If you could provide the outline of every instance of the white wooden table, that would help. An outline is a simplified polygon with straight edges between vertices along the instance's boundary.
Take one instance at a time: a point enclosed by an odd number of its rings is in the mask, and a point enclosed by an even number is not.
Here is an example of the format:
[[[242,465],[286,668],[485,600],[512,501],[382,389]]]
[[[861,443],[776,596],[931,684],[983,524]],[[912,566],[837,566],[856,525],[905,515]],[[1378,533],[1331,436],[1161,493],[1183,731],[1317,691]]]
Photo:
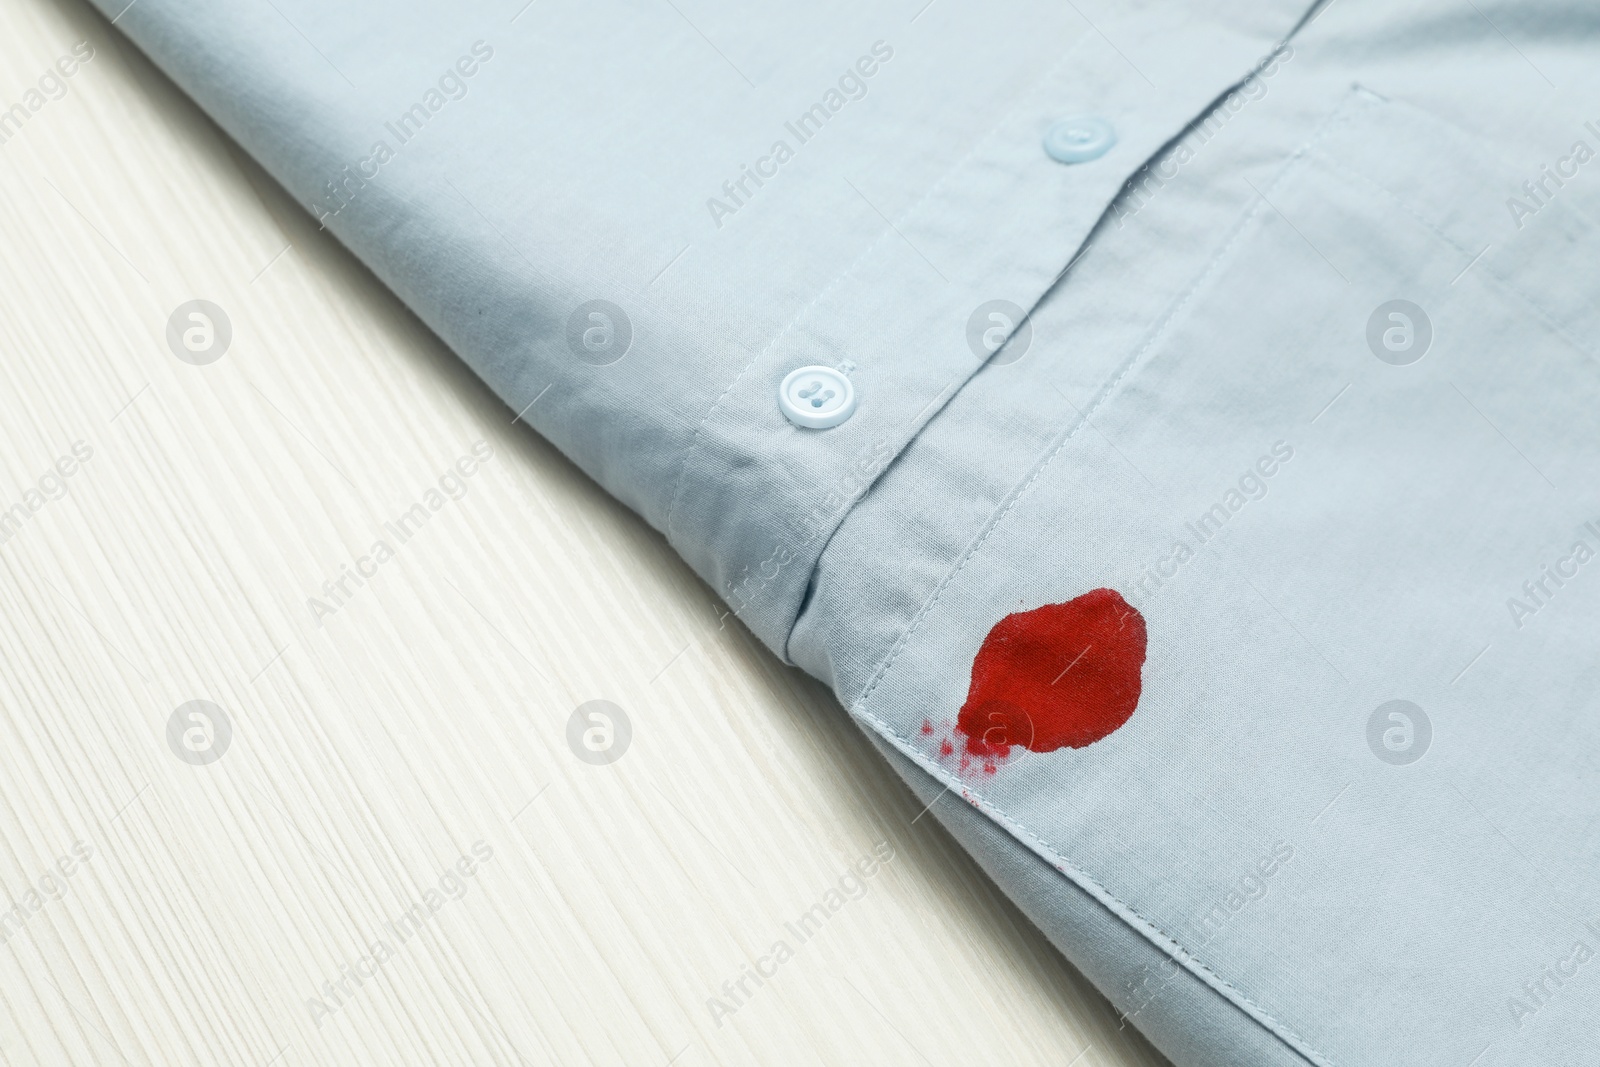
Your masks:
[[[921,808],[823,689],[761,650],[656,535],[521,425],[448,351],[100,17],[76,0],[0,2],[0,108],[43,101],[7,128],[0,154],[0,908],[0,1057],[6,1064],[797,1063],[1150,1065],[1162,1062],[996,890]],[[632,731],[619,759],[590,765],[568,743],[568,719],[587,700],[613,701]],[[170,315],[195,298],[223,309],[232,337],[213,363],[180,360],[166,334]],[[67,79],[48,75],[80,40],[95,50]],[[791,929],[817,903],[837,905],[802,941]]]

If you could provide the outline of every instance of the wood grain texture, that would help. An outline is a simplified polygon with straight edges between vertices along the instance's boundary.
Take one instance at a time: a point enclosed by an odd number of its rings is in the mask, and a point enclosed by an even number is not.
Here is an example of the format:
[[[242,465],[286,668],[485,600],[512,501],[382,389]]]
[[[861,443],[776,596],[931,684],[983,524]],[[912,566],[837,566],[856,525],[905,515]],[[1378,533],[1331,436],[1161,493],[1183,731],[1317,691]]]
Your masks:
[[[8,1064],[1011,1064],[1154,1065],[1160,1062],[928,817],[824,690],[761,650],[654,533],[527,430],[415,319],[98,16],[82,4],[8,0],[0,8],[0,108],[18,101],[80,39],[96,52],[0,149],[0,509],[20,509],[0,549],[0,908],[0,1060]],[[198,297],[224,308],[233,338],[220,361],[197,367],[174,358],[164,334],[173,308]],[[603,697],[625,710],[633,738],[620,760],[592,767],[568,749],[566,723],[579,703]],[[219,759],[193,766],[168,747],[168,718],[196,698],[215,702],[233,732]],[[881,841],[894,851],[805,942],[788,930]],[[792,953],[738,1001],[723,993],[781,940]],[[367,556],[367,575],[320,618],[307,604]],[[477,441],[494,455],[428,498]],[[401,540],[386,527],[420,504],[425,513]],[[738,1009],[713,1020],[710,997]]]

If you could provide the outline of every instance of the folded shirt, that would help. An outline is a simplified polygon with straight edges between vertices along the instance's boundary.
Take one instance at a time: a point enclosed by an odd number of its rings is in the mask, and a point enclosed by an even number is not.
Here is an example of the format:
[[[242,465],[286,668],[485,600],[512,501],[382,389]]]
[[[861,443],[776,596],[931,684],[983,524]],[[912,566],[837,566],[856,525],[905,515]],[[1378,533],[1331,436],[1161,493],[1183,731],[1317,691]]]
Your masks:
[[[1164,4],[733,5],[140,0],[95,2],[533,426],[660,531],[772,652],[824,680],[936,814],[1123,1013],[1178,1064],[1567,1064],[1589,1047],[1600,1002],[1597,765],[1600,503],[1592,487],[1600,390],[1600,15],[1580,5],[1177,0]]]

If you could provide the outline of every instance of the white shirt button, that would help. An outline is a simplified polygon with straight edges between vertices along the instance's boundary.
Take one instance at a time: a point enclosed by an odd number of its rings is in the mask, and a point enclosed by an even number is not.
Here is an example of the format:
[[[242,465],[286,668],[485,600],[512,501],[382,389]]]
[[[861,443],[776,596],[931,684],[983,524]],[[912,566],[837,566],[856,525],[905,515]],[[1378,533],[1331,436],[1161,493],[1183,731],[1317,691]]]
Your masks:
[[[1117,141],[1115,128],[1107,120],[1093,116],[1081,116],[1062,120],[1054,124],[1046,134],[1043,143],[1046,153],[1056,161],[1070,164],[1090,161],[1102,157]]]
[[[856,402],[855,391],[849,378],[841,371],[830,367],[815,365],[799,368],[789,373],[780,384],[778,399],[780,407],[787,419],[796,426],[814,429],[831,428],[844,422],[854,413]]]

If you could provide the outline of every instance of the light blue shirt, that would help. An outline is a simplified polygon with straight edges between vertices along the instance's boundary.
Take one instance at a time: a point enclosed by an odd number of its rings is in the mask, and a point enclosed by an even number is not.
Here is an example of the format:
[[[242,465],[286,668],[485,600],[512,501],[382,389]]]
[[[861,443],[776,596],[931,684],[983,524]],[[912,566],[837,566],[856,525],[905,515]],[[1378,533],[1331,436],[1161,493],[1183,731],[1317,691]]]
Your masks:
[[[1178,1064],[1565,1065],[1591,1057],[1600,1002],[1600,493],[1600,159],[1600,17],[1556,0],[1506,5],[1219,0],[1143,3],[718,4],[141,0],[116,22],[539,432],[656,527],[776,654],[823,679],[939,816],[1131,1021]]]

